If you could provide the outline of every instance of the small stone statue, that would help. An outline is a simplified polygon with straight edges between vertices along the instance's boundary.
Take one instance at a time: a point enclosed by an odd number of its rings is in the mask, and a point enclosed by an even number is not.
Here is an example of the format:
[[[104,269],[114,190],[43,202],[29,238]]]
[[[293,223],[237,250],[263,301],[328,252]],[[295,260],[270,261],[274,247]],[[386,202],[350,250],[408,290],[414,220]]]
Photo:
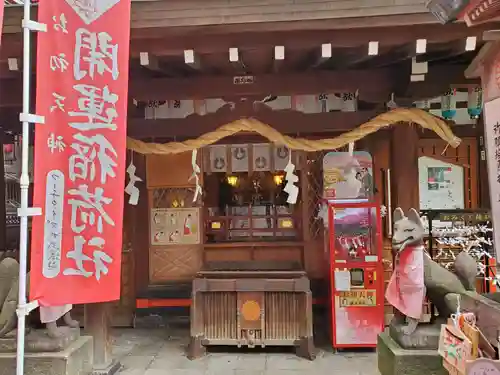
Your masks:
[[[417,211],[411,208],[406,217],[401,208],[397,208],[394,213],[394,226],[392,244],[395,261],[395,268],[387,289],[386,298],[397,310],[391,325],[391,336],[394,334],[410,336],[418,329],[423,313],[423,304],[425,295],[438,311],[440,323],[456,311],[460,296],[466,294],[475,293],[475,279],[477,271],[477,264],[473,257],[466,252],[460,252],[455,261],[455,273],[451,272],[431,259],[424,246],[425,229]],[[397,340],[400,345],[402,341],[412,341],[408,339]],[[435,319],[432,313],[432,324]],[[415,347],[415,342],[410,346]],[[435,328],[439,330],[439,324]]]
[[[14,258],[4,258],[0,263],[0,339],[7,335],[16,328],[17,319],[16,312],[18,301],[18,293],[19,285],[18,281],[19,271],[19,264]]]
[[[0,263],[0,339],[10,336],[16,327],[17,321],[17,317],[16,310],[18,306],[19,274],[19,264],[14,258],[4,258]],[[67,334],[57,329],[57,320],[62,317],[65,324],[71,328],[79,328],[79,322],[72,319],[70,312],[72,305],[65,305],[54,307],[40,307],[40,315],[42,323],[46,323],[48,337],[57,338]],[[27,286],[29,286],[29,273],[27,280]]]

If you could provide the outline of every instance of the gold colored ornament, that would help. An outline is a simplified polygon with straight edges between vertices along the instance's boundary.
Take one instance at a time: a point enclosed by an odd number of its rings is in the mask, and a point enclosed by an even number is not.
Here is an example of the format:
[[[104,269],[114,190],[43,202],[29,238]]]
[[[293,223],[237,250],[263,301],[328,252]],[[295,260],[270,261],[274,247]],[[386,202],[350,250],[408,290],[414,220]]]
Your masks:
[[[242,305],[241,310],[242,315],[245,320],[250,321],[256,321],[260,319],[261,311],[260,305],[255,301],[251,300],[248,300]]]

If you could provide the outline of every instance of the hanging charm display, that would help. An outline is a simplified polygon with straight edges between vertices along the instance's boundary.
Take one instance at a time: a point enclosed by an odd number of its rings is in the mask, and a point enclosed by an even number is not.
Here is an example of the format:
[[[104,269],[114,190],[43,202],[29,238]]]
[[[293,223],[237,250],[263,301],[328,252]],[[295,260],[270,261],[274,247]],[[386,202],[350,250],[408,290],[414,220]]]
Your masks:
[[[468,94],[468,113],[471,119],[475,119],[479,118],[482,110],[483,102],[483,91],[481,86],[477,86],[469,89]]]
[[[291,204],[295,204],[297,201],[299,189],[295,184],[299,180],[298,176],[294,173],[295,171],[295,166],[292,162],[292,153],[289,149],[289,158],[288,163],[284,170],[286,174],[285,175],[286,184],[284,190],[288,195],[287,203]]]
[[[443,118],[448,120],[453,119],[456,115],[456,100],[457,90],[455,89],[449,89],[441,98],[441,108],[442,116]]]
[[[419,101],[415,102],[416,109],[417,108],[422,109],[422,110],[429,111],[430,107],[430,104],[429,100],[421,100],[423,101]]]
[[[356,143],[352,142],[348,144],[348,151],[350,156],[353,156],[355,144]]]
[[[129,182],[125,188],[125,192],[130,196],[128,202],[131,205],[137,205],[139,200],[140,192],[138,188],[135,185],[136,182],[141,182],[143,181],[140,177],[136,176],[136,167],[133,162],[133,151],[131,154],[131,161],[126,171],[129,177]]]
[[[197,163],[197,149],[192,150],[192,164],[193,172],[191,176],[188,181],[195,180],[195,190],[193,198],[193,202],[196,202],[201,194],[202,194],[202,188],[200,182],[200,178],[199,176],[201,172],[201,170],[198,164]]]

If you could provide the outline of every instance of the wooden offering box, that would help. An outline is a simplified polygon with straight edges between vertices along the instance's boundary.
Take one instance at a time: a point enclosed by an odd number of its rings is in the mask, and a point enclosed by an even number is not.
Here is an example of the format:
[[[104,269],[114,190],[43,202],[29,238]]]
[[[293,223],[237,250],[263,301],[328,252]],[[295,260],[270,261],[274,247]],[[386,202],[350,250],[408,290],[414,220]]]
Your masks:
[[[249,262],[209,262],[193,281],[193,290],[191,312],[191,339],[189,353],[191,359],[204,355],[204,346],[215,345],[229,345],[253,347],[260,346],[295,346],[297,355],[312,360],[314,359],[314,352],[312,318],[312,300],[309,280],[298,264],[285,262],[275,263],[251,261]]]

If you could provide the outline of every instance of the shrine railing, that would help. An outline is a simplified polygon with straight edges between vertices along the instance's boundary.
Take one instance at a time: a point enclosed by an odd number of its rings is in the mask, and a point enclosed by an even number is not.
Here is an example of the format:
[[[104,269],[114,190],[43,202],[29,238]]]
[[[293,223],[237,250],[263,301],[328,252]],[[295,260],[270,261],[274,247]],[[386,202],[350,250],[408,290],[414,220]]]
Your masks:
[[[207,243],[249,241],[282,241],[299,240],[301,236],[301,226],[300,215],[284,206],[264,205],[257,206],[227,207],[222,214],[218,208],[207,208],[205,215],[205,234],[207,239]]]

